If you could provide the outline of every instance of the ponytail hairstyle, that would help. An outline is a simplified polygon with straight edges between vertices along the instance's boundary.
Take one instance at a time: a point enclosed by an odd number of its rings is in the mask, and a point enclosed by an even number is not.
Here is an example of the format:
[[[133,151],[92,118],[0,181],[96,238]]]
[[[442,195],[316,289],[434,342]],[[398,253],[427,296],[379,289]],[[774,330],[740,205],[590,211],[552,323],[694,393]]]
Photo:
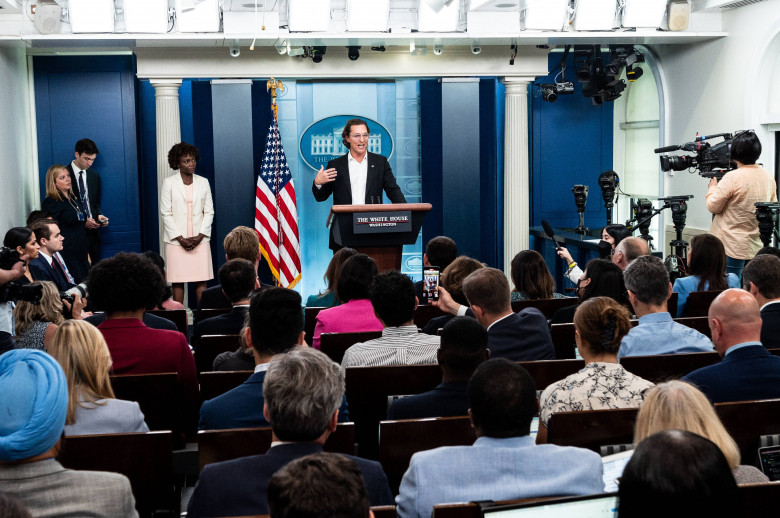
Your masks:
[[[580,333],[581,340],[587,343],[586,347],[594,354],[606,353],[611,354],[617,354],[623,337],[630,331],[631,325],[628,310],[609,297],[594,297],[583,302],[579,305],[574,316],[575,329]]]

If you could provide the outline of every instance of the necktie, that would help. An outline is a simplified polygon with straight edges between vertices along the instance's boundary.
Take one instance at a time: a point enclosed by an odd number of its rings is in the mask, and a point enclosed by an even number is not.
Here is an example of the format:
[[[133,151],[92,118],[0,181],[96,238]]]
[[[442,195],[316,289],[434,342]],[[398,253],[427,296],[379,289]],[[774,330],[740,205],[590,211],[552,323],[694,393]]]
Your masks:
[[[53,255],[53,265],[56,265],[56,267],[65,278],[66,279],[68,279],[68,276],[66,272],[65,268],[63,264],[57,255],[55,255],[57,254]]]
[[[79,172],[78,184],[82,205],[85,211],[87,218],[92,218],[86,194],[84,179],[84,170]]]

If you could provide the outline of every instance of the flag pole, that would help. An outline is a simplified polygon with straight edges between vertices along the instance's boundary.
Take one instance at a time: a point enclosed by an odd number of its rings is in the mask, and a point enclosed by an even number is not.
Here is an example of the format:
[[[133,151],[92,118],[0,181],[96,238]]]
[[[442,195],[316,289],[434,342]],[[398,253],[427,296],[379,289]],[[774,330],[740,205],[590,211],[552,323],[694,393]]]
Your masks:
[[[270,92],[272,102],[271,107],[273,114],[273,120],[278,135],[278,106],[276,101],[277,95],[277,90],[283,92],[285,88],[282,82],[272,77],[272,78],[267,81],[267,92]],[[278,194],[275,200],[277,215],[277,246],[280,251],[284,241],[284,234],[279,227],[281,226],[282,213],[279,204]],[[277,173],[274,182],[275,188],[278,188],[279,179],[278,174],[279,169],[276,163],[274,169]],[[277,279],[277,284],[279,284],[279,279]]]

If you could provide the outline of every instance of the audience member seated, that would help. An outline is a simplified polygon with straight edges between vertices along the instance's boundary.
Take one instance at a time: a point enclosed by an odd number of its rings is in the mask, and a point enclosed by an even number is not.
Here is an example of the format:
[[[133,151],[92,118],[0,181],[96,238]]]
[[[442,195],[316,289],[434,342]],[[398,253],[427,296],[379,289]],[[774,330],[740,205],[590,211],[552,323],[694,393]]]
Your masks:
[[[128,478],[115,473],[67,470],[55,459],[59,452],[68,406],[68,385],[62,369],[55,359],[42,351],[18,348],[0,356],[0,473],[0,493],[6,493],[20,500],[34,516],[137,517],[135,502]]]
[[[176,372],[182,401],[180,401],[181,414],[178,421],[182,431],[189,430],[191,421],[194,425],[198,399],[198,387],[194,359],[184,335],[177,331],[154,329],[146,326],[142,320],[146,308],[155,306],[160,300],[165,285],[165,281],[156,266],[140,254],[128,253],[119,253],[112,258],[104,259],[91,267],[88,282],[88,290],[92,302],[97,309],[105,312],[106,318],[98,327],[105,339],[113,361],[112,374],[142,374]]]
[[[25,348],[47,350],[59,325],[64,322],[63,311],[63,303],[59,296],[59,292],[55,284],[49,281],[36,281],[31,284],[40,284],[42,288],[42,296],[39,304],[34,304],[23,300],[18,301],[13,311],[16,343],[18,348]],[[84,306],[84,301],[79,296],[79,301],[73,309],[74,315],[78,319]]]
[[[33,281],[32,275],[27,267],[28,260],[37,258],[40,250],[40,246],[33,231],[27,227],[13,227],[7,231],[4,237],[3,245],[9,249],[18,253],[20,257],[26,256],[24,277],[17,282],[22,284]]]
[[[205,335],[238,335],[244,326],[247,311],[249,307],[250,297],[253,290],[259,287],[256,271],[253,264],[243,259],[234,259],[226,262],[219,270],[218,275],[222,290],[232,305],[232,310],[228,313],[202,320],[195,326],[191,342],[193,350],[197,356],[200,338]]]
[[[440,272],[444,272],[449,265],[458,257],[458,252],[456,243],[450,238],[445,236],[437,236],[428,241],[423,257],[423,266],[434,266],[438,267]],[[423,296],[424,291],[423,280],[415,282],[415,294],[422,303],[427,303]]]
[[[603,492],[602,463],[598,454],[584,449],[546,444],[537,446],[529,435],[531,422],[536,412],[536,388],[532,377],[522,366],[504,359],[490,359],[477,368],[468,385],[469,413],[477,438],[473,446],[443,447],[414,454],[409,467],[402,480],[399,494],[396,500],[398,517],[403,518],[430,518],[434,504],[483,500],[504,500],[535,497],[593,494]]]
[[[419,333],[413,320],[414,312],[419,302],[415,295],[413,283],[409,277],[397,271],[389,271],[376,276],[369,289],[370,302],[377,316],[384,327],[381,337],[351,346],[345,352],[341,365],[342,372],[348,367],[394,365],[435,364],[441,337]]]
[[[200,410],[199,430],[223,429],[268,426],[268,422],[263,413],[264,396],[263,391],[263,383],[272,358],[304,343],[303,320],[300,295],[295,291],[282,288],[268,288],[252,296],[248,313],[248,326],[244,330],[244,339],[248,347],[253,353],[255,363],[254,374],[241,385],[215,398],[204,402]],[[345,401],[339,414],[339,420],[349,421]]]
[[[149,432],[138,403],[116,399],[109,378],[112,360],[104,338],[100,331],[89,323],[71,320],[62,324],[55,335],[49,352],[62,366],[68,385],[68,407],[65,430],[65,436],[116,433]]]
[[[756,299],[760,307],[760,312],[762,321],[760,338],[763,345],[768,348],[775,348],[780,347],[780,257],[769,254],[758,255],[745,266],[742,275],[742,283],[745,290],[750,292]]]
[[[612,262],[618,266],[624,272],[628,265],[637,258],[644,255],[650,255],[650,250],[646,241],[642,238],[630,236],[624,239],[615,248],[612,258]]]
[[[767,246],[762,248],[757,252],[756,257],[760,255],[773,255],[779,258],[780,258],[780,251],[777,247],[771,246]]]
[[[442,372],[442,383],[432,390],[421,394],[404,397],[395,401],[389,409],[387,419],[393,420],[435,417],[462,416],[467,415],[469,407],[467,389],[468,381],[478,366],[490,357],[490,352],[487,348],[487,332],[474,318],[464,317],[455,317],[444,326],[441,333],[441,344],[437,353],[437,359]]]
[[[374,309],[369,298],[369,288],[378,271],[376,264],[373,259],[363,254],[356,254],[345,261],[337,285],[337,289],[342,305],[321,311],[317,314],[315,327],[312,342],[314,348],[320,349],[320,334],[325,333],[376,331],[381,331],[384,327],[374,313]]]
[[[260,401],[263,414],[272,427],[272,446],[266,453],[207,465],[202,471],[188,506],[188,518],[259,515],[268,513],[266,496],[269,479],[281,468],[293,460],[314,453],[320,453],[328,436],[336,430],[340,405],[344,392],[344,381],[337,365],[322,353],[307,347],[298,347],[286,353],[276,355],[270,362],[263,384],[264,401]],[[372,505],[390,505],[393,501],[385,474],[377,462],[349,456],[359,467]]]
[[[642,441],[626,466],[620,481],[618,494],[619,500],[618,518],[688,518],[694,516],[729,518],[740,516],[738,489],[725,458],[718,446],[709,440],[688,431],[672,430],[657,433]]]
[[[718,295],[710,307],[708,317],[713,342],[718,353],[723,358],[720,363],[699,369],[681,378],[696,385],[713,403],[722,402],[780,398],[780,357],[770,354],[760,341],[762,320],[758,304],[755,298],[745,291],[737,289],[729,289]]]
[[[575,339],[580,353],[586,365],[583,369],[547,387],[540,396],[540,434],[546,437],[546,429],[552,413],[574,411],[625,408],[635,408],[641,405],[646,391],[655,384],[630,373],[618,364],[617,353],[622,339],[631,328],[628,311],[612,299],[605,297],[595,297],[579,305],[574,317]]]
[[[534,250],[524,250],[515,255],[511,263],[511,276],[514,287],[511,293],[511,301],[561,298],[566,298],[563,294],[555,293],[555,282],[541,254]]]
[[[602,243],[608,245],[609,256],[612,256],[617,249],[617,247],[622,241],[631,236],[631,233],[624,224],[611,224],[604,227],[601,232],[601,241],[599,244],[600,257],[604,257],[602,250]],[[557,253],[559,257],[565,260],[568,268],[564,275],[567,279],[576,284],[581,277],[583,273],[568,251],[565,247],[558,247]]]
[[[467,256],[459,256],[443,270],[440,276],[440,286],[445,288],[447,292],[456,303],[462,306],[468,306],[468,302],[462,289],[463,280],[471,273],[486,266],[482,263]],[[453,314],[447,314],[430,319],[421,332],[433,335],[438,334],[439,330],[443,328],[445,324],[456,316]]]
[[[273,518],[368,518],[373,516],[360,469],[355,462],[341,455],[330,453],[315,453],[295,460],[280,469],[272,476],[268,485],[268,507]]]
[[[488,330],[488,347],[493,358],[506,358],[516,361],[546,360],[555,358],[555,353],[546,318],[537,308],[527,308],[517,313],[512,313],[510,289],[506,276],[499,270],[492,268],[482,268],[470,274],[463,282],[463,290],[470,305],[468,309],[456,303],[445,289],[439,288],[440,299],[434,304],[442,309],[458,315],[471,314]]]
[[[153,309],[162,310],[180,310],[185,309],[184,305],[178,302],[173,299],[173,289],[171,284],[166,282],[166,285],[160,303]],[[163,277],[166,278],[165,265],[165,261],[158,253],[151,250],[144,251],[142,255],[152,262],[158,269]]]
[[[32,229],[39,245],[39,253],[37,257],[30,260],[28,264],[29,272],[34,280],[46,280],[55,283],[59,291],[65,291],[75,286],[75,282],[60,253],[63,249],[64,238],[56,221],[49,219],[41,219],[34,222]]]
[[[637,418],[633,443],[638,444],[651,435],[664,430],[683,430],[691,432],[710,440],[718,446],[724,455],[738,484],[760,483],[768,482],[767,476],[753,466],[740,465],[740,449],[724,427],[713,407],[704,394],[691,384],[676,379],[662,384],[648,391]]]
[[[579,300],[578,305],[561,308],[554,313],[551,320],[551,324],[572,323],[577,306],[594,297],[609,297],[621,305],[628,306],[622,271],[615,264],[603,259],[592,259],[586,266],[585,270],[577,282],[576,294]]]
[[[261,255],[259,244],[259,238],[257,233],[254,229],[244,226],[238,226],[226,235],[223,241],[223,245],[226,261],[237,259],[244,259],[255,265],[256,271]],[[232,308],[230,302],[224,294],[220,285],[216,285],[203,291],[197,308],[198,312],[202,309],[209,309]]]
[[[242,371],[253,370],[255,367],[255,361],[252,349],[247,346],[246,341],[244,337],[246,332],[247,326],[245,325],[239,332],[239,347],[234,351],[228,351],[221,353],[215,357],[213,364],[213,371]]]
[[[726,274],[726,256],[723,244],[719,238],[710,234],[700,234],[692,237],[688,259],[689,266],[688,270],[689,276],[676,279],[673,286],[673,291],[678,293],[677,312],[676,317],[683,317],[687,299],[691,292],[700,291],[719,291],[731,288],[741,288],[739,278],[733,273]]]
[[[710,352],[714,349],[709,339],[698,331],[673,321],[667,309],[667,301],[673,291],[667,270],[659,258],[652,256],[641,256],[631,263],[624,272],[624,279],[630,302],[638,318],[638,324],[623,339],[618,354],[618,358],[626,356],[651,355],[700,352]]]
[[[331,307],[339,305],[342,302],[339,300],[337,286],[339,276],[344,263],[347,259],[357,254],[357,251],[348,247],[340,249],[334,253],[323,277],[327,285],[326,290],[318,294],[309,296],[306,302],[306,307]]]

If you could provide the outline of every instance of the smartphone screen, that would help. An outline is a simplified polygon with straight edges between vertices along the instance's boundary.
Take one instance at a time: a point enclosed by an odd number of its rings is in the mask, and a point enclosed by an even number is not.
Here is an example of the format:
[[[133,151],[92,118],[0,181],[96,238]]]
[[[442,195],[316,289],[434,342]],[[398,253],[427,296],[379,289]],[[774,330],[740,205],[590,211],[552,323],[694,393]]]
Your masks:
[[[437,289],[439,285],[439,267],[433,266],[425,266],[423,269],[423,296],[426,301],[438,300],[438,294]]]

